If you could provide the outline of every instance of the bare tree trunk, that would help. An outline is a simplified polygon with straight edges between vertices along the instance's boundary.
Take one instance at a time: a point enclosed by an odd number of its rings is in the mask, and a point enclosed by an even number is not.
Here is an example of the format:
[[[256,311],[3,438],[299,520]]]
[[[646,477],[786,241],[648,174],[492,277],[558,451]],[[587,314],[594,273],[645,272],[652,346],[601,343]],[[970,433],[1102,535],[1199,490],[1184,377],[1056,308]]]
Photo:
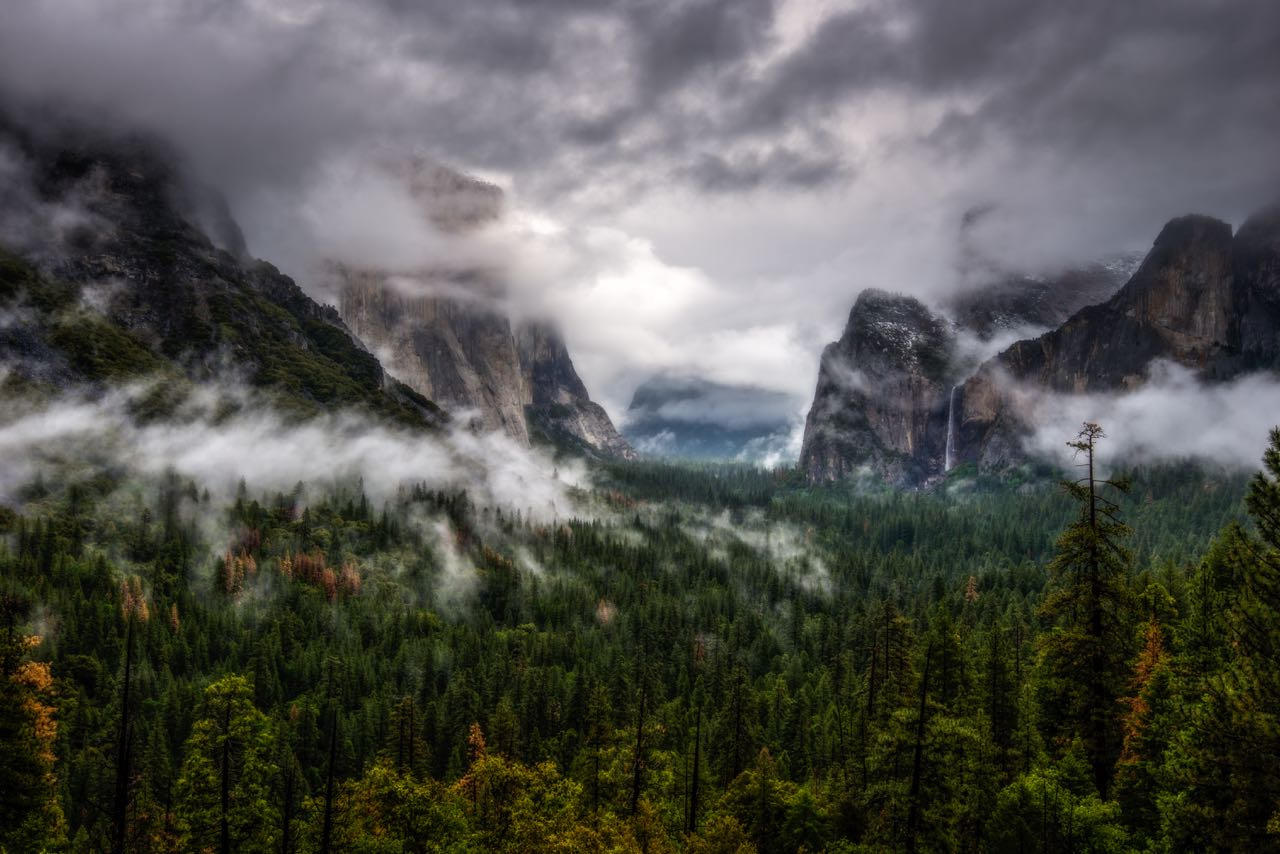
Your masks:
[[[221,758],[220,781],[220,854],[231,854],[231,846],[229,820],[230,798],[230,745],[231,701],[228,697],[224,711]]]
[[[292,854],[293,849],[292,826],[294,819],[295,781],[293,764],[291,755],[286,758],[286,766],[283,787],[282,819],[281,832],[281,854]]]
[[[908,850],[914,852],[916,847],[919,817],[922,764],[927,705],[927,694],[933,645],[927,647],[921,684],[919,705],[914,748],[912,775],[909,794],[908,837]]]
[[[329,736],[328,755],[321,844],[320,848],[321,854],[329,854],[331,847],[333,816],[333,802],[338,722],[338,712],[335,703],[332,709],[331,723]]]
[[[638,810],[638,804],[642,787],[644,758],[643,751],[643,732],[646,710],[647,692],[642,684],[640,689],[636,727],[636,737],[634,751],[633,776],[629,807],[630,814],[634,816]]]
[[[688,826],[688,833],[696,833],[697,823],[699,789],[700,755],[701,705],[699,703],[696,714],[694,754],[690,798],[690,804]]]
[[[127,623],[125,645],[125,664],[121,689],[121,716],[118,736],[113,813],[113,830],[112,851],[116,854],[124,854],[127,836],[127,813],[130,787],[131,761],[130,715],[134,622],[132,615],[126,615]]]

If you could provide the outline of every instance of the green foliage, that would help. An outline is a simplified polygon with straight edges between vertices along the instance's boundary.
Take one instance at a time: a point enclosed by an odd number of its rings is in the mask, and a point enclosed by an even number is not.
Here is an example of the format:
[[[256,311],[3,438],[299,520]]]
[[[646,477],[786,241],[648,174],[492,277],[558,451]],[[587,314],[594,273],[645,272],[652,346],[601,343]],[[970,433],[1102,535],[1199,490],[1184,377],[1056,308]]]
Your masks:
[[[67,282],[46,280],[31,264],[0,248],[0,307],[14,307],[29,306],[43,313],[53,313],[73,306],[79,294],[79,288]]]
[[[1280,657],[1280,431],[1273,431],[1262,470],[1252,481],[1245,501],[1256,531],[1230,526],[1210,553],[1198,575],[1193,617],[1184,633],[1190,642],[1185,661],[1187,677],[1180,687],[1185,710],[1168,751],[1169,788],[1157,795],[1165,837],[1176,847],[1199,847],[1241,851],[1268,849],[1280,844]]]
[[[178,829],[183,846],[191,849],[216,848],[245,852],[269,852],[274,850],[278,820],[276,807],[271,797],[271,782],[280,772],[274,761],[274,733],[265,716],[253,705],[250,681],[241,676],[226,676],[206,688],[202,703],[183,750],[185,758],[176,785]]]
[[[73,369],[88,380],[100,381],[136,378],[162,370],[164,363],[135,337],[100,317],[85,311],[62,316],[49,333],[49,342],[65,353]]]
[[[221,499],[176,476],[136,484],[110,472],[48,473],[5,518],[0,575],[40,607],[15,616],[16,632],[30,635],[35,618],[58,629],[10,660],[48,662],[54,679],[40,701],[57,710],[50,765],[30,764],[35,744],[12,703],[0,721],[14,775],[53,772],[47,796],[20,805],[24,815],[66,815],[51,837],[79,851],[107,847],[113,747],[118,732],[126,610],[145,602],[148,619],[136,622],[129,837],[137,851],[219,850],[224,813],[232,850],[317,851],[332,766],[333,851],[685,851],[1088,850],[1268,848],[1275,772],[1269,636],[1246,628],[1273,624],[1265,526],[1220,528],[1240,516],[1243,479],[1175,467],[1133,472],[1134,492],[1113,499],[1134,528],[1131,559],[1108,580],[1132,617],[1114,624],[1117,655],[1112,801],[1098,794],[1084,719],[1059,701],[1086,673],[1042,652],[1074,626],[1070,596],[1087,616],[1088,538],[1069,494],[996,485],[914,494],[807,487],[788,471],[620,463],[607,468],[594,495],[595,519],[536,522],[509,508],[477,506],[467,494],[408,486],[382,504],[351,483]],[[1250,500],[1260,519],[1272,504]],[[1250,494],[1266,497],[1274,475]],[[229,804],[222,810],[223,757]]]
[[[340,325],[279,274],[266,268],[250,273],[208,261],[191,270],[192,280],[178,278],[153,292],[137,294],[130,314],[100,313],[80,305],[81,289],[78,285],[51,279],[24,261],[0,249],[0,308],[22,310],[27,334],[20,345],[42,359],[62,359],[73,379],[91,383],[161,377],[167,381],[142,403],[143,417],[172,412],[177,377],[204,376],[215,360],[230,358],[249,373],[254,384],[268,392],[276,405],[294,414],[309,416],[337,408],[364,410],[406,426],[422,428],[425,420],[443,420],[440,408],[402,384],[386,379],[377,358],[360,347]],[[161,239],[148,243],[149,260],[160,265],[189,262],[189,247]],[[23,374],[19,371],[5,383],[23,385]],[[155,315],[164,319],[158,326],[146,319]]]
[[[422,780],[397,772],[387,761],[376,762],[362,777],[344,783],[337,810],[341,818],[335,840],[336,850],[373,854],[385,852],[413,852],[417,854],[440,854],[470,850],[471,836],[462,794],[431,779]]]
[[[1000,792],[989,825],[991,852],[1014,852],[1031,851],[1072,853],[1077,852],[1124,852],[1130,849],[1118,806],[1102,801],[1093,793],[1081,797],[1062,782],[1050,768],[1022,776]]]
[[[1108,486],[1125,493],[1129,485],[1123,480],[1103,480],[1095,475],[1097,441],[1104,436],[1099,426],[1087,423],[1071,446],[1083,457],[1087,474],[1079,480],[1064,482],[1067,493],[1079,504],[1078,516],[1059,537],[1054,558],[1049,565],[1050,585],[1039,612],[1051,626],[1040,638],[1039,649],[1041,724],[1047,741],[1059,757],[1076,739],[1082,741],[1093,770],[1093,783],[1105,797],[1121,747],[1119,698],[1125,686],[1132,647],[1129,574],[1132,556],[1121,543],[1131,531],[1120,520],[1118,504],[1102,494]]]

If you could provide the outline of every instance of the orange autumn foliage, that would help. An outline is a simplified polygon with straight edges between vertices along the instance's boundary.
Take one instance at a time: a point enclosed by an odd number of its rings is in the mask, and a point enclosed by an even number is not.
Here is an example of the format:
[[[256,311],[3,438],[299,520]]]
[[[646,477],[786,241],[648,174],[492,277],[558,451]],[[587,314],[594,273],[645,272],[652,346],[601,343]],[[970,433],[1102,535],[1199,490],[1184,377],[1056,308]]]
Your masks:
[[[1151,709],[1144,695],[1145,689],[1156,672],[1166,664],[1168,657],[1159,623],[1151,618],[1144,631],[1144,646],[1135,663],[1133,681],[1133,695],[1121,700],[1128,708],[1123,719],[1123,745],[1120,764],[1136,763],[1141,757],[1137,754],[1137,745],[1147,725]]]
[[[13,681],[30,689],[33,694],[24,700],[23,706],[33,720],[36,739],[39,745],[39,756],[51,769],[55,759],[54,752],[57,730],[54,706],[43,701],[42,696],[47,696],[52,693],[53,681],[48,662],[27,661],[20,664],[13,676]]]

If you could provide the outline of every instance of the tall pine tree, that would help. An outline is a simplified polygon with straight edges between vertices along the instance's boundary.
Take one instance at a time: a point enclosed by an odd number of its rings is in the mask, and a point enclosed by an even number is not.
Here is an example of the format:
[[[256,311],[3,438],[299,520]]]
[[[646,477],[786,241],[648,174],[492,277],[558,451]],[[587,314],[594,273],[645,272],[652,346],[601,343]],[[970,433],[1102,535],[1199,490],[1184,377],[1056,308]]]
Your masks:
[[[1097,790],[1105,799],[1121,746],[1121,706],[1118,701],[1127,687],[1129,650],[1132,645],[1128,575],[1131,559],[1122,543],[1130,529],[1120,520],[1118,504],[1103,492],[1127,492],[1127,481],[1101,478],[1097,469],[1096,444],[1106,435],[1098,424],[1085,422],[1076,439],[1067,444],[1076,452],[1084,476],[1063,482],[1064,489],[1079,506],[1077,518],[1058,537],[1055,555],[1049,567],[1050,588],[1040,609],[1042,617],[1052,626],[1040,639],[1040,680],[1038,691],[1046,739],[1059,755],[1077,738],[1083,745]]]

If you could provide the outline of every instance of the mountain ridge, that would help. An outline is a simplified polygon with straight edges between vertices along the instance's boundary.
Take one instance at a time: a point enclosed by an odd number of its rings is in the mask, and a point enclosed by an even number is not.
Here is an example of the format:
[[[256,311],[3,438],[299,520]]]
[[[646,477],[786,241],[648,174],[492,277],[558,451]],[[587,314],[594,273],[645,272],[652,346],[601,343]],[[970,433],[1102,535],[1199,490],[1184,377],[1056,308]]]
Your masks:
[[[353,338],[332,308],[318,304],[271,264],[239,256],[215,245],[196,223],[196,208],[167,150],[143,137],[100,137],[79,129],[67,135],[26,133],[10,121],[0,123],[0,140],[15,171],[26,181],[3,202],[5,222],[26,222],[28,230],[16,235],[3,268],[5,307],[26,316],[0,330],[0,350],[10,368],[5,381],[57,392],[69,383],[99,384],[143,371],[158,370],[189,381],[211,380],[229,369],[243,373],[253,385],[271,390],[280,403],[295,412],[311,414],[333,406],[358,406],[408,425],[427,428],[443,426],[448,417],[433,403],[385,373],[378,361]],[[116,358],[103,360],[103,342],[109,342]]]
[[[1133,274],[1104,301],[1083,306],[1037,337],[1020,339],[971,370],[952,360],[948,370],[935,370],[926,384],[918,377],[915,398],[899,394],[900,375],[916,360],[910,344],[886,342],[878,355],[849,343],[856,316],[878,304],[859,295],[842,339],[825,350],[800,462],[810,481],[839,480],[862,468],[898,485],[920,485],[944,475],[955,464],[973,462],[983,470],[1000,470],[1029,460],[1023,441],[1035,424],[1037,394],[1125,393],[1145,385],[1151,365],[1163,359],[1192,370],[1200,380],[1213,383],[1280,365],[1280,208],[1270,207],[1254,215],[1234,234],[1228,224],[1208,216],[1188,215],[1168,221]],[[846,371],[858,372],[867,388],[843,388],[833,380],[832,353],[844,354]],[[914,335],[920,335],[944,321],[913,300]],[[968,314],[979,322],[967,330],[981,337],[990,332],[989,315],[979,311]],[[964,313],[953,329],[964,330]]]

